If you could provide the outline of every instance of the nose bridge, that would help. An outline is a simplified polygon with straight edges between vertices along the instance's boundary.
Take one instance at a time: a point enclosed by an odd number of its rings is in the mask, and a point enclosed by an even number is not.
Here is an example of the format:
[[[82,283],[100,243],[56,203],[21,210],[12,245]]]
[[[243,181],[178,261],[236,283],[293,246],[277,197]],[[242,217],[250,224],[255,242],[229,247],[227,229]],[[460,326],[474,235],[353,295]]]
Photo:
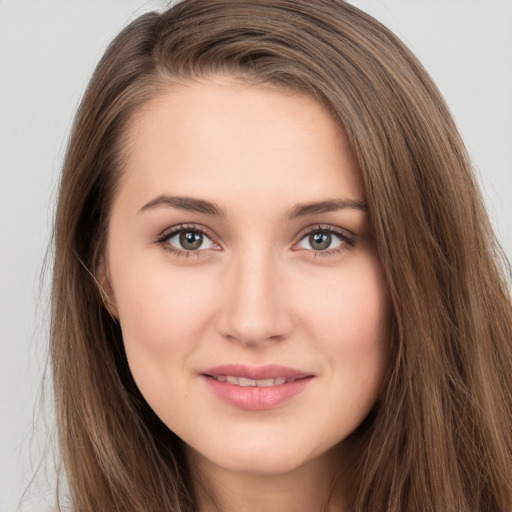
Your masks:
[[[258,344],[266,341],[283,339],[289,334],[291,327],[291,319],[286,297],[280,284],[280,280],[283,276],[279,269],[280,265],[271,249],[253,248],[248,248],[234,257],[230,264],[229,275],[226,284],[225,296],[222,302],[220,329],[223,335],[245,344]]]

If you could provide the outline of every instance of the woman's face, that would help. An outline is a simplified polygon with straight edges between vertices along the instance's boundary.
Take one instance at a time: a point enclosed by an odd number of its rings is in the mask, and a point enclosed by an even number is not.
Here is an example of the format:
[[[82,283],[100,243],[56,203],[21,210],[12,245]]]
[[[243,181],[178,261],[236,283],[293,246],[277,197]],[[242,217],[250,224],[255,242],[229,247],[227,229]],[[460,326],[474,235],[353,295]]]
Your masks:
[[[127,161],[112,208],[104,272],[121,326],[129,365],[141,393],[162,421],[184,441],[198,460],[230,471],[269,474],[290,471],[327,454],[358,426],[373,407],[382,384],[388,353],[389,299],[372,238],[359,171],[347,139],[320,104],[308,96],[268,86],[251,86],[223,78],[176,86],[146,106],[132,122]]]

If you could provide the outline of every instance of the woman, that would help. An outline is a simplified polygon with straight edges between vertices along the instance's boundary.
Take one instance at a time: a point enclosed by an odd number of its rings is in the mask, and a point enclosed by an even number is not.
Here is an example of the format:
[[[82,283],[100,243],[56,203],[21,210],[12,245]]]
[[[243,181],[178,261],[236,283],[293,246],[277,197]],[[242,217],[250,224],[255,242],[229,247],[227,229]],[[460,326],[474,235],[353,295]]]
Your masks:
[[[503,262],[486,216],[463,144],[443,100],[420,64],[398,40],[375,20],[341,1],[270,1],[184,0],[163,13],[140,16],[115,39],[98,66],[77,115],[63,171],[56,222],[52,336],[52,360],[61,450],[74,510],[191,510],[504,511],[512,510],[512,311]]]

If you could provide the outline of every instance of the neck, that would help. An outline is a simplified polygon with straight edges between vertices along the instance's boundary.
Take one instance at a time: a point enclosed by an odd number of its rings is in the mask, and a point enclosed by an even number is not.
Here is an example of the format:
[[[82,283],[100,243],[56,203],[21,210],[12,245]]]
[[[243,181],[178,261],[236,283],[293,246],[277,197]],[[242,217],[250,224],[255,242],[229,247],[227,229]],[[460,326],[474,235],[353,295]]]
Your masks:
[[[342,483],[339,477],[340,455],[338,450],[333,450],[286,473],[274,474],[258,474],[232,471],[221,467],[205,459],[195,452],[189,450],[188,458],[193,475],[199,475],[195,483],[195,490],[199,512],[262,512],[326,512],[346,510],[343,503]]]

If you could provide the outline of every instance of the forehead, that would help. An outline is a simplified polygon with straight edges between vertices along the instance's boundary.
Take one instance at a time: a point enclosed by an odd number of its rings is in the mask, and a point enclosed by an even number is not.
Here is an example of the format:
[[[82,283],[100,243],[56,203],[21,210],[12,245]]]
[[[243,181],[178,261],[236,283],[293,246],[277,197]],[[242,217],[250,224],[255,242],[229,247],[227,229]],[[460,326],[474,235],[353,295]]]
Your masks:
[[[265,85],[252,85],[225,78],[218,78],[200,82],[191,82],[173,86],[150,102],[132,119],[129,131],[129,141],[120,194],[137,195],[140,202],[161,194],[196,196],[217,202],[232,201],[237,197],[268,199],[270,195],[284,203],[312,201],[342,196],[361,200],[363,196],[360,174],[352,151],[344,133],[322,105],[312,97],[291,90]]]

